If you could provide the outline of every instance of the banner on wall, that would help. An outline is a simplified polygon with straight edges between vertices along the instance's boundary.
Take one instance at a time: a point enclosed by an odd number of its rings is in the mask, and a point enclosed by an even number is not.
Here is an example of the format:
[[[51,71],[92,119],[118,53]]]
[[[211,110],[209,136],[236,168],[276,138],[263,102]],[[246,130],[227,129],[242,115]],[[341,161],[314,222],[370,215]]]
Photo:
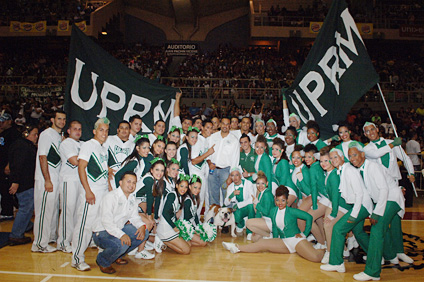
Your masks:
[[[119,121],[126,120],[136,114],[141,115],[143,123],[142,133],[152,133],[154,122],[160,119],[164,120],[167,126],[174,113],[175,96],[177,89],[163,85],[144,77],[128,68],[95,43],[78,28],[74,25],[72,29],[71,42],[65,94],[65,109],[68,121],[77,120],[82,123],[82,140],[87,140],[91,138],[94,124],[99,117],[107,117],[110,121],[110,135],[115,134]]]
[[[293,84],[285,92],[290,112],[296,113],[304,124],[309,120],[315,120],[321,126],[321,138],[327,138],[334,135],[332,125],[344,120],[351,107],[372,87],[380,80],[372,64],[357,26],[349,12],[345,0],[333,1],[333,3],[319,33],[302,67]]]
[[[424,26],[414,25],[402,25],[399,29],[399,36],[402,37],[424,37]]]
[[[165,52],[167,56],[187,56],[194,55],[198,54],[199,50],[199,48],[198,44],[192,43],[168,43],[166,44],[165,45]]]
[[[59,20],[58,23],[58,27],[57,25],[58,31],[69,31],[69,20]]]
[[[358,30],[361,35],[372,35],[373,33],[373,24],[371,23],[357,23],[356,25]],[[310,22],[309,28],[309,32],[312,33],[318,34],[322,27],[323,23],[324,22]]]
[[[47,24],[46,21],[39,21],[34,23],[24,22],[15,21],[11,21],[10,24],[10,32],[46,32],[47,28]]]

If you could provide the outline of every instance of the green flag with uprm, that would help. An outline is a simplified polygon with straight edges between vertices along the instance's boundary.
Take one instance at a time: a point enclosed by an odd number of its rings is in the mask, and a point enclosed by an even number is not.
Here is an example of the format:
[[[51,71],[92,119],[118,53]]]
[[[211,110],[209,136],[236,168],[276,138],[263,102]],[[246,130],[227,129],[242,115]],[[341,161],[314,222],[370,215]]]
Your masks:
[[[88,140],[93,136],[92,131],[96,120],[100,117],[106,117],[111,121],[109,133],[115,135],[119,121],[127,120],[132,116],[137,114],[141,116],[143,121],[142,132],[147,133],[152,132],[154,122],[160,119],[164,120],[167,125],[173,117],[173,108],[177,89],[160,84],[143,76],[128,68],[95,43],[74,25],[72,29],[71,42],[65,94],[65,111],[67,115],[67,121],[77,120],[82,123],[82,140]]]
[[[352,107],[365,93],[379,81],[379,77],[372,64],[361,36],[344,0],[334,0],[320,31],[298,75],[290,88],[285,92],[290,112],[298,114],[303,124],[310,120],[315,120],[321,127],[321,136],[326,138],[333,135],[332,125],[344,120]]]

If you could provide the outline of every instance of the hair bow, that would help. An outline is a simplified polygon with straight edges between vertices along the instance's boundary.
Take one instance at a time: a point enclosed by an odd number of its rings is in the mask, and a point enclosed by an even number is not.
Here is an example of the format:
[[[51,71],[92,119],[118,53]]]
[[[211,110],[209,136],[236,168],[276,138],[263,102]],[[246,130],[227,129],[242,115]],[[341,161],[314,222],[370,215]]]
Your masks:
[[[193,183],[195,183],[199,181],[201,183],[202,183],[202,179],[198,176],[194,174],[191,176],[190,182]]]
[[[182,181],[190,181],[190,176],[185,174],[179,174],[179,180]]]
[[[138,133],[135,138],[134,143],[138,143],[136,142],[142,138],[144,138],[148,139],[148,135],[146,134],[142,135],[138,135]]]
[[[170,162],[174,163],[172,164],[176,164],[180,165],[180,163],[177,159],[173,158],[171,158]]]
[[[179,130],[181,136],[183,133],[183,132],[182,128],[178,127],[174,125],[175,126],[172,126],[169,132],[173,132],[177,130]]]
[[[157,138],[157,140],[164,141],[164,137],[162,135],[158,135]]]

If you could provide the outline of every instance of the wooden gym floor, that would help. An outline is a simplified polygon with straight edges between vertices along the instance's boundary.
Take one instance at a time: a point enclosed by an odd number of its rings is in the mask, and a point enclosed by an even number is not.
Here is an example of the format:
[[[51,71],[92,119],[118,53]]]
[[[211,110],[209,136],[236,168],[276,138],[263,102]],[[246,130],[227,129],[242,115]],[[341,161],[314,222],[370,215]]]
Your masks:
[[[204,248],[193,248],[191,254],[186,256],[176,254],[169,249],[160,254],[156,254],[156,258],[152,260],[143,260],[129,257],[130,263],[124,266],[114,266],[117,271],[114,275],[108,275],[101,273],[94,260],[97,254],[97,249],[89,249],[86,253],[86,261],[93,268],[87,272],[80,272],[70,266],[71,255],[60,252],[45,254],[30,252],[30,244],[19,246],[6,246],[0,250],[0,281],[133,281],[161,281],[165,282],[184,281],[316,281],[354,281],[352,275],[364,270],[364,265],[353,262],[345,262],[347,273],[324,272],[319,269],[320,264],[309,262],[301,258],[296,254],[289,254],[285,255],[268,253],[248,254],[232,254],[222,248],[221,241],[230,241],[242,244],[246,243],[244,237],[233,238],[228,234],[218,234],[217,240]],[[405,250],[415,261],[412,267],[402,262],[397,269],[391,265],[385,265],[382,272],[381,279],[385,281],[423,281],[424,271],[424,261],[423,257],[424,243],[424,197],[414,198],[414,207],[407,209],[406,220],[403,221],[403,226],[405,245]],[[0,231],[5,232],[10,232],[13,222],[1,222]],[[406,234],[416,235],[411,237]]]

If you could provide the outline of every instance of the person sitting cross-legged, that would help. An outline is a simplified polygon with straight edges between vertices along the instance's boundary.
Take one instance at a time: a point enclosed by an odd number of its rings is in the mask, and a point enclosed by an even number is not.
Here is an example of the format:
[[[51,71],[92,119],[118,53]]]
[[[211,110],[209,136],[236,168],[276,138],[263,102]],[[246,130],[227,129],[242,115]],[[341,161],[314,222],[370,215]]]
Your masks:
[[[99,265],[101,272],[108,274],[112,274],[117,271],[111,266],[114,262],[119,265],[123,265],[129,262],[122,258],[129,252],[136,248],[149,237],[149,233],[144,222],[138,214],[138,208],[134,193],[136,186],[137,178],[134,172],[129,171],[124,173],[119,183],[119,188],[112,191],[105,195],[100,205],[99,215],[99,219],[96,223],[93,229],[93,239],[97,246],[104,250],[97,255],[96,263]]]

